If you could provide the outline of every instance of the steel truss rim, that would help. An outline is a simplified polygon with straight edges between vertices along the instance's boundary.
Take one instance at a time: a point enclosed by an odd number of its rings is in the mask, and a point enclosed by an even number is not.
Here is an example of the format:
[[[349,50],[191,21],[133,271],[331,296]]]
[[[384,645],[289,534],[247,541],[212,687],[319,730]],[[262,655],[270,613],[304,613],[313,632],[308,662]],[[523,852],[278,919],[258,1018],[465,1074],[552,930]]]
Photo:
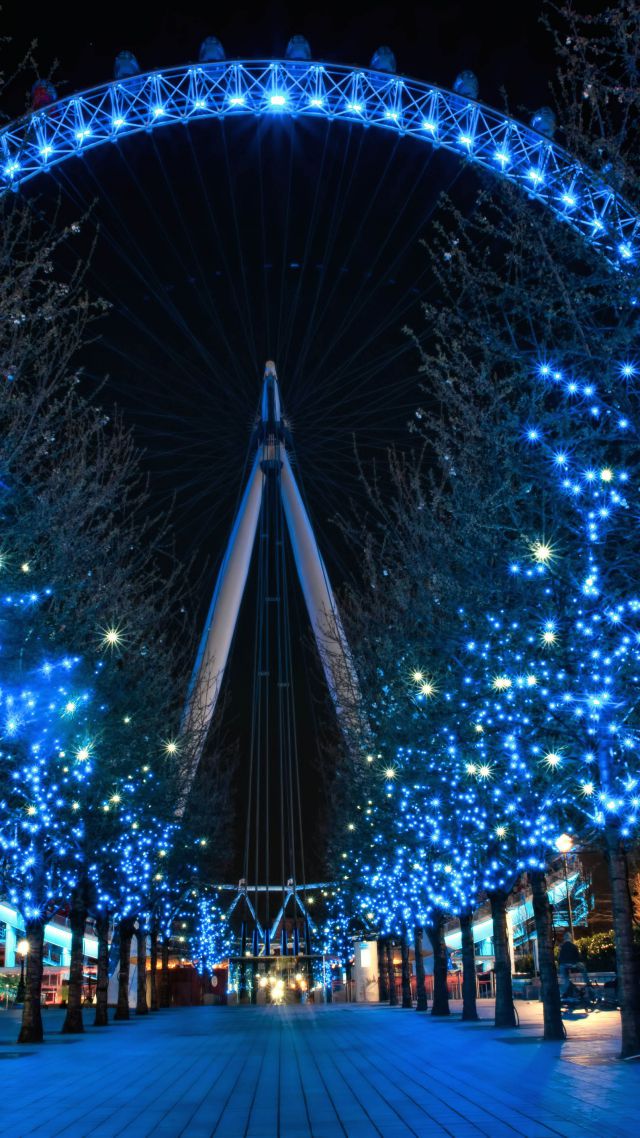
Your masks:
[[[63,98],[0,129],[0,193],[20,186],[72,157],[82,155],[103,144],[168,125],[202,120],[252,116],[322,119],[378,127],[404,137],[415,137],[432,148],[441,148],[516,185],[547,208],[617,267],[634,268],[640,248],[640,219],[631,204],[554,141],[489,106],[419,80],[342,64],[280,60],[239,60],[177,66],[110,82]]]

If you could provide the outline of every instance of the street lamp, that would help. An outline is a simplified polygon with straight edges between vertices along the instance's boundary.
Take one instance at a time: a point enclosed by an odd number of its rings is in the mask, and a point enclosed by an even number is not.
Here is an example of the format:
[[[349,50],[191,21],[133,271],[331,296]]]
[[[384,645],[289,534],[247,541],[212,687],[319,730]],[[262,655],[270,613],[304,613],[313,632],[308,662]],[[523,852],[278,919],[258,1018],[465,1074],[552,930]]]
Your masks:
[[[16,946],[16,951],[20,958],[21,968],[19,983],[16,992],[15,1003],[20,1004],[24,1003],[25,993],[25,959],[29,951],[29,943],[27,939],[21,939]]]
[[[572,941],[574,938],[574,931],[572,910],[569,890],[567,866],[567,855],[572,849],[574,844],[573,839],[569,834],[563,833],[555,840],[556,849],[563,855],[563,865],[568,917],[568,925],[570,934]]]

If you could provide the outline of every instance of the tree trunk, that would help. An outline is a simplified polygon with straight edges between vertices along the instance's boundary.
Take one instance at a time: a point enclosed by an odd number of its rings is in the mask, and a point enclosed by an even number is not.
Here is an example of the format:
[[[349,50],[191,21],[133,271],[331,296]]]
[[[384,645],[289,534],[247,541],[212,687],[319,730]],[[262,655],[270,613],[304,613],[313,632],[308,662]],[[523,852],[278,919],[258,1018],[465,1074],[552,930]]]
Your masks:
[[[401,974],[402,978],[402,1009],[413,1009],[413,1003],[411,987],[411,971],[409,949],[406,930],[403,930],[400,943],[401,945],[402,970]]]
[[[566,1036],[561,1011],[560,989],[554,955],[554,946],[552,912],[547,892],[546,877],[542,870],[529,870],[528,875],[532,890],[533,911],[536,929],[543,1010],[544,1039],[550,1041],[563,1040]]]
[[[123,918],[119,923],[120,946],[119,957],[118,988],[118,996],[116,1010],[114,1016],[115,1021],[130,1019],[129,1006],[130,962],[131,948],[131,943],[134,931],[134,917]]]
[[[71,953],[69,977],[67,1010],[61,1033],[79,1034],[84,1032],[82,1005],[84,962],[84,935],[87,917],[86,894],[84,883],[81,883],[73,892],[70,916],[71,936]]]
[[[43,963],[44,933],[45,921],[41,918],[26,921],[26,938],[30,944],[27,959],[25,994],[21,1026],[18,1043],[38,1043],[43,1041],[43,1030],[41,1010],[41,998]]]
[[[444,917],[440,914],[434,914],[432,924],[426,927],[433,950],[434,960],[433,972],[434,982],[433,1000],[431,1012],[432,1016],[446,1016],[450,1015],[447,979],[447,956],[444,935]]]
[[[149,1012],[147,997],[147,981],[146,972],[147,950],[147,934],[146,927],[141,917],[136,934],[137,946],[137,982],[136,1015],[147,1015]]]
[[[460,916],[463,973],[462,991],[463,997],[462,1021],[475,1021],[479,1019],[476,1002],[476,983],[475,950],[472,921],[472,911],[464,911]]]
[[[163,935],[161,955],[162,963],[162,970],[160,986],[160,1008],[168,1008],[171,1004],[171,996],[169,976],[169,948],[170,938]]]
[[[395,978],[395,967],[393,961],[393,947],[391,938],[388,938],[386,945],[387,965],[389,977],[389,1002],[390,1006],[398,1006],[398,999]]]
[[[516,1016],[513,1001],[512,976],[507,930],[506,905],[508,894],[502,890],[497,890],[489,894],[493,925],[496,989],[495,1014],[495,1027],[516,1027]]]
[[[389,989],[388,972],[386,954],[386,945],[383,939],[379,938],[377,942],[378,966],[378,975],[379,997],[380,1002],[387,1002],[389,999]]]
[[[605,831],[606,847],[611,886],[617,977],[617,992],[620,1003],[622,1036],[621,1058],[628,1058],[640,1054],[640,966],[633,936],[633,907],[629,885],[627,857],[624,844],[615,825],[608,825]]]
[[[417,925],[414,929],[414,947],[416,967],[417,1005],[416,1010],[420,1012],[428,1010],[428,1001],[425,980],[424,960],[422,954],[423,945],[422,936],[422,928]]]
[[[96,932],[98,943],[98,954],[96,996],[96,1008],[94,1026],[99,1027],[108,1026],[109,945],[109,916],[107,912],[99,912],[96,919]]]
[[[150,944],[150,1011],[154,1012],[159,1010],[159,1001],[157,975],[158,945],[158,930],[156,924],[151,929]]]

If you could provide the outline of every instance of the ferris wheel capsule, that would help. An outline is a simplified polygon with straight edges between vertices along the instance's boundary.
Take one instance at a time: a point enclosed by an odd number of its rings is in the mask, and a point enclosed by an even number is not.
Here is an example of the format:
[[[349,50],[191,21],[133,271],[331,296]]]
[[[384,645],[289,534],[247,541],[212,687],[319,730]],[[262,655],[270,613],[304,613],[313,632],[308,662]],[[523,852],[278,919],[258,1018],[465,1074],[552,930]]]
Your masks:
[[[552,139],[554,136],[557,122],[555,113],[549,106],[543,106],[533,113],[530,121],[532,129],[547,138]]]
[[[223,46],[218,38],[214,36],[208,36],[202,41],[199,51],[199,62],[203,63],[222,62],[226,59],[226,54]]]
[[[296,34],[290,38],[286,49],[285,56],[286,59],[292,61],[307,62],[311,60],[311,51],[310,46],[306,38],[302,35]]]
[[[396,58],[394,53],[390,47],[382,45],[374,52],[370,62],[370,67],[375,70],[395,74],[397,69]]]
[[[116,57],[114,65],[114,78],[117,80],[124,80],[140,74],[141,70],[136,56],[131,52],[127,50],[122,50]]]
[[[33,85],[31,89],[31,105],[34,112],[49,106],[57,100],[57,93],[56,89],[48,80],[38,79]]]
[[[458,74],[453,85],[453,91],[457,94],[473,100],[477,100],[479,95],[479,80],[473,71],[466,69]]]

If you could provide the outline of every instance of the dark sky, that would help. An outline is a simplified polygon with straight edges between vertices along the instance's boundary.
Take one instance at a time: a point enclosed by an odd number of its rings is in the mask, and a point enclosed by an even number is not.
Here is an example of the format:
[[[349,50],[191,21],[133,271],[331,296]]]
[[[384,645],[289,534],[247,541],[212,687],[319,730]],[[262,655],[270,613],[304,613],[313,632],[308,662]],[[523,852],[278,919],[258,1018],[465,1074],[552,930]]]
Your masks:
[[[98,149],[33,182],[26,191],[34,209],[47,216],[58,201],[65,221],[91,212],[77,249],[99,237],[87,283],[113,306],[83,358],[88,385],[109,377],[103,397],[120,403],[144,447],[157,505],[177,497],[176,532],[179,546],[205,576],[200,605],[204,614],[240,489],[264,359],[276,358],[286,410],[291,417],[300,477],[330,574],[338,585],[356,564],[334,523],[337,509],[362,506],[353,441],[366,460],[382,458],[388,442],[406,440],[406,424],[420,398],[416,351],[402,330],[405,323],[422,333],[419,300],[431,288],[420,243],[445,189],[463,206],[473,193],[474,179],[452,156],[419,150],[411,141],[343,125],[246,119],[169,128]],[[215,33],[231,58],[281,56],[292,33],[307,35],[314,58],[366,65],[381,42],[392,46],[401,72],[448,87],[462,67],[477,71],[483,100],[502,106],[505,88],[515,115],[524,116],[548,99],[551,51],[537,0],[503,6],[463,3],[383,4],[343,8],[340,20],[321,5],[110,4],[80,11],[76,5],[21,6],[9,0],[0,16],[16,59],[34,36],[42,75],[58,60],[55,81],[62,95],[109,81],[117,51],[134,50],[144,71],[196,59],[200,40]],[[309,686],[319,681],[299,645],[307,632],[298,590],[292,590],[301,765],[309,818],[317,801],[316,722]],[[246,755],[255,590],[252,585],[244,607],[230,674],[233,695],[227,721]],[[6,93],[5,108],[14,115],[22,111],[26,84],[21,76]],[[321,872],[321,858],[310,853],[311,872]]]
[[[140,2],[85,6],[58,4],[25,7],[11,0],[3,5],[1,22],[17,43],[26,43],[32,36],[38,39],[43,72],[57,59],[62,90],[92,86],[109,78],[115,52],[127,48],[137,53],[144,70],[195,59],[197,45],[206,35],[215,34],[223,41],[229,57],[274,57],[282,53],[291,33],[306,34],[316,58],[366,65],[376,47],[387,42],[396,53],[400,72],[449,87],[458,70],[471,66],[480,76],[482,98],[496,104],[502,87],[506,87],[513,106],[534,107],[546,99],[550,55],[547,36],[539,24],[540,0],[482,4],[453,0],[436,3],[397,3],[330,5],[314,3],[212,4]]]

